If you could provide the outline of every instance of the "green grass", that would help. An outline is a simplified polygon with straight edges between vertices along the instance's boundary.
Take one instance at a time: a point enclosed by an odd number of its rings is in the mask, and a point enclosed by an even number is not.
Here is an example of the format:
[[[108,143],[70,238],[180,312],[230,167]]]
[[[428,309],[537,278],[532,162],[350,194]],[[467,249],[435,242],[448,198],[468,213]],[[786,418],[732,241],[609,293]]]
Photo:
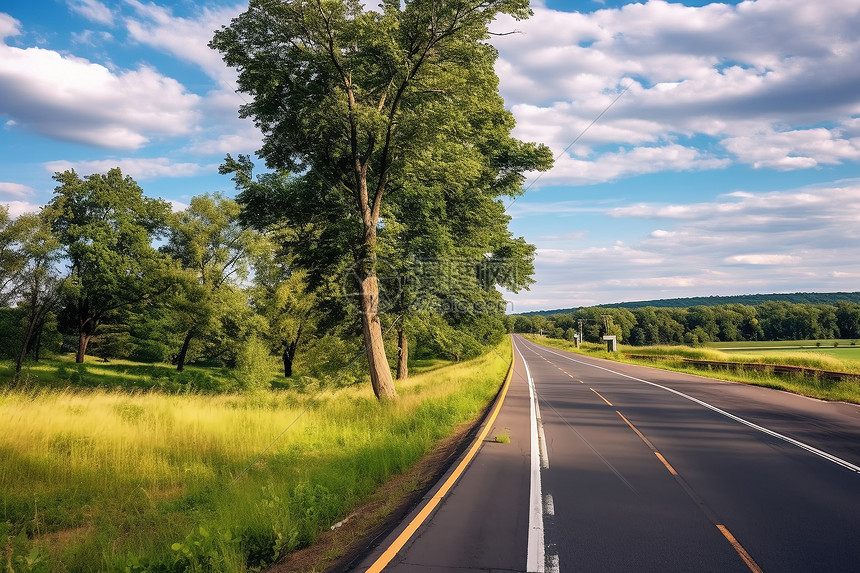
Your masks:
[[[29,388],[84,388],[154,390],[171,393],[204,392],[224,392],[238,389],[237,379],[231,370],[224,368],[207,368],[187,365],[183,372],[178,372],[173,364],[143,364],[119,359],[106,362],[89,356],[84,364],[76,364],[72,355],[60,355],[43,359],[36,363],[26,363],[22,371],[20,385]],[[10,363],[0,365],[0,380],[12,380],[13,368]]]
[[[604,345],[585,343],[577,350],[572,342],[525,334],[529,340],[552,347],[577,352],[608,359],[699,375],[703,374],[702,368],[683,363],[682,359],[706,360],[722,362],[751,363],[797,366],[822,370],[860,374],[860,360],[851,355],[846,359],[829,352],[824,352],[815,346],[798,351],[787,344],[775,343],[753,343],[754,351],[741,350],[739,342],[731,352],[709,347],[653,346],[644,347],[620,345],[618,353],[608,353]],[[712,369],[707,371],[708,377],[779,389],[819,399],[860,403],[860,382],[853,380],[833,382],[801,374],[776,374],[764,372]],[[771,352],[764,347],[769,344],[779,345],[780,349]],[[627,358],[628,354],[654,358],[650,359]],[[846,351],[853,351],[849,342]]]
[[[303,393],[287,390],[250,394],[179,394],[99,388],[76,390],[41,387],[0,391],[0,544],[3,564],[11,563],[14,570],[73,571],[243,571],[269,563],[286,552],[312,543],[318,534],[344,517],[390,477],[405,470],[461,423],[474,419],[498,391],[510,360],[510,344],[506,342],[484,357],[419,374],[398,385],[399,399],[390,403],[377,403],[367,383],[345,389]],[[105,377],[135,377],[135,371]],[[89,364],[85,374],[97,376]]]
[[[860,362],[860,341],[856,340],[803,340],[805,341],[750,342],[710,343],[706,346],[728,353],[738,352],[749,355],[764,354],[768,355],[781,354],[785,352],[793,353],[798,352],[823,354],[834,357],[844,362]]]

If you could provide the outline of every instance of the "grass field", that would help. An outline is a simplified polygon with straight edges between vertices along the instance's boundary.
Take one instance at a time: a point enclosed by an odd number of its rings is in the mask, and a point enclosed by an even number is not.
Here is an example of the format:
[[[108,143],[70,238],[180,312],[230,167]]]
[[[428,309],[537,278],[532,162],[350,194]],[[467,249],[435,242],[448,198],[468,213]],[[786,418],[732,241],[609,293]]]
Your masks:
[[[72,355],[62,355],[42,359],[37,363],[26,363],[22,371],[21,385],[32,388],[49,388],[64,389],[69,387],[132,390],[157,390],[170,393],[197,392],[222,392],[237,388],[239,384],[234,372],[226,368],[208,368],[188,365],[183,372],[178,372],[173,364],[146,364],[116,359],[108,362],[89,356],[84,364],[76,364]],[[9,363],[0,363],[0,380],[12,380],[13,366]]]
[[[43,387],[0,391],[0,545],[6,571],[245,571],[270,563],[282,554],[311,543],[319,533],[344,517],[392,475],[402,472],[462,422],[474,419],[498,391],[511,358],[508,341],[489,354],[468,362],[440,367],[415,375],[397,387],[400,397],[391,403],[376,403],[368,384],[336,390],[282,390],[250,394],[171,393],[100,388],[68,390]],[[84,374],[94,379],[96,375],[88,365]],[[129,370],[132,364],[118,364],[114,368]]]
[[[810,348],[799,349],[796,340],[793,349],[789,344],[777,343],[718,343],[719,347],[653,346],[644,347],[620,345],[618,353],[608,353],[604,345],[585,343],[577,350],[573,344],[564,340],[525,335],[530,340],[553,347],[587,354],[613,360],[640,364],[658,368],[703,375],[702,368],[683,363],[683,359],[704,360],[721,362],[754,363],[795,366],[822,370],[860,374],[860,356],[856,355],[857,349],[850,346],[851,341],[840,341],[840,348],[831,346],[827,348],[815,346],[814,341]],[[819,399],[860,403],[860,383],[855,380],[829,381],[799,374],[786,375],[755,371],[711,369],[705,371],[708,377],[745,383],[779,389]],[[626,357],[628,355],[649,357],[645,360]],[[841,349],[847,354],[840,356],[832,351]],[[730,345],[731,350],[723,349],[724,344]],[[775,345],[777,349],[769,349],[767,345]]]
[[[802,341],[786,341],[770,342],[766,341],[746,342],[710,343],[705,346],[729,353],[739,352],[752,355],[763,354],[771,354],[787,352],[810,352],[819,353],[835,357],[843,360],[860,362],[860,341],[854,340],[806,340]]]

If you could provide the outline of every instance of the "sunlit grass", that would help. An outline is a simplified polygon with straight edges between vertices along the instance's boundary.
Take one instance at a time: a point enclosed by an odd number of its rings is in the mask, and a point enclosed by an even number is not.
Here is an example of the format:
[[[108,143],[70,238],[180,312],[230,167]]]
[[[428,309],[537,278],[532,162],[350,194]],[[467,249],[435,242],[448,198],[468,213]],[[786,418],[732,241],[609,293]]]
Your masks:
[[[367,384],[339,390],[281,391],[244,395],[165,394],[152,391],[9,389],[0,393],[0,542],[5,546],[4,563],[31,555],[41,569],[58,571],[211,570],[240,571],[312,542],[318,533],[339,520],[395,473],[403,472],[459,424],[475,418],[498,391],[511,357],[508,342],[481,358],[416,375],[398,386],[399,399],[380,405]]]

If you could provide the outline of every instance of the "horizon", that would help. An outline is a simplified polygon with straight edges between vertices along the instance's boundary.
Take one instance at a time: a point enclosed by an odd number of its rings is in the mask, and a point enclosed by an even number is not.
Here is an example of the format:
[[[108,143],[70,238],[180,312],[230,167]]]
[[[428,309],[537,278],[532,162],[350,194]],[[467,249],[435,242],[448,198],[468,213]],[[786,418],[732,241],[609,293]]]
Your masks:
[[[829,0],[812,4],[799,0],[647,2],[550,0],[532,3],[534,17],[518,23],[504,16],[492,25],[491,43],[498,49],[499,90],[517,121],[514,137],[548,144],[557,160],[552,171],[530,177],[520,198],[505,198],[512,233],[536,245],[535,283],[530,290],[505,294],[515,314],[539,309],[593,306],[618,301],[730,295],[734,292],[851,291],[860,278],[860,250],[856,249],[860,216],[860,59],[860,0]],[[260,132],[237,112],[248,96],[235,92],[235,75],[206,44],[216,30],[245,8],[246,2],[167,0],[50,0],[49,7],[26,0],[6,0],[0,10],[0,149],[0,199],[14,215],[40,208],[53,194],[52,172],[73,168],[83,175],[119,167],[138,182],[148,196],[161,197],[182,210],[193,196],[213,191],[236,196],[230,178],[217,174],[225,154],[251,154],[261,146]]]
[[[803,291],[801,292],[769,293],[737,294],[738,295],[705,295],[686,297],[680,297],[661,299],[647,299],[632,301],[625,301],[609,303],[605,303],[598,305],[585,306],[550,309],[542,309],[517,313],[508,313],[509,316],[550,313],[561,313],[569,311],[574,311],[582,309],[600,307],[624,307],[628,305],[642,306],[646,303],[657,303],[665,301],[678,301],[704,299],[725,299],[761,297],[787,297],[809,295],[823,296],[844,295],[856,295],[860,298],[860,291],[841,291],[827,292]],[[647,306],[656,306],[648,304]]]

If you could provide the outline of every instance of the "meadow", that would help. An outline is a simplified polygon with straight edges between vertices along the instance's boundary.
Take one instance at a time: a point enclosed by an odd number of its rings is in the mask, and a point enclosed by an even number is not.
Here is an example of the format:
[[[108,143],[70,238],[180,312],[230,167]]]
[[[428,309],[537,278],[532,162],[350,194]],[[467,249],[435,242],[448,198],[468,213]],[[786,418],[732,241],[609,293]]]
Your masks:
[[[747,363],[794,366],[819,370],[857,374],[860,378],[860,348],[852,347],[850,341],[808,341],[741,343],[713,343],[719,347],[659,346],[637,346],[619,345],[616,353],[607,352],[604,344],[584,343],[578,350],[570,341],[525,335],[529,339],[538,343],[561,349],[593,355],[598,357],[688,373],[703,374],[703,367],[685,363],[684,359],[736,363],[740,365]],[[824,400],[843,401],[860,404],[860,382],[859,378],[831,381],[797,373],[785,374],[739,369],[704,369],[708,377],[774,388]]]
[[[398,387],[399,399],[379,404],[367,383],[337,389],[316,385],[248,393],[169,392],[138,388],[147,378],[142,366],[128,363],[67,368],[85,380],[98,381],[98,369],[108,369],[104,385],[88,388],[70,387],[48,384],[0,391],[0,538],[3,566],[10,571],[256,571],[286,553],[308,545],[365,500],[391,477],[406,470],[458,425],[475,419],[498,392],[511,358],[510,343],[506,341],[493,351],[477,359],[452,365],[427,364]],[[189,376],[221,376],[203,371]]]
[[[835,357],[843,360],[860,362],[860,340],[846,340],[828,339],[826,340],[773,341],[740,342],[730,342],[708,343],[704,347],[712,348],[728,353],[738,352],[749,355],[768,354],[774,354],[788,352],[807,352],[818,353]]]

